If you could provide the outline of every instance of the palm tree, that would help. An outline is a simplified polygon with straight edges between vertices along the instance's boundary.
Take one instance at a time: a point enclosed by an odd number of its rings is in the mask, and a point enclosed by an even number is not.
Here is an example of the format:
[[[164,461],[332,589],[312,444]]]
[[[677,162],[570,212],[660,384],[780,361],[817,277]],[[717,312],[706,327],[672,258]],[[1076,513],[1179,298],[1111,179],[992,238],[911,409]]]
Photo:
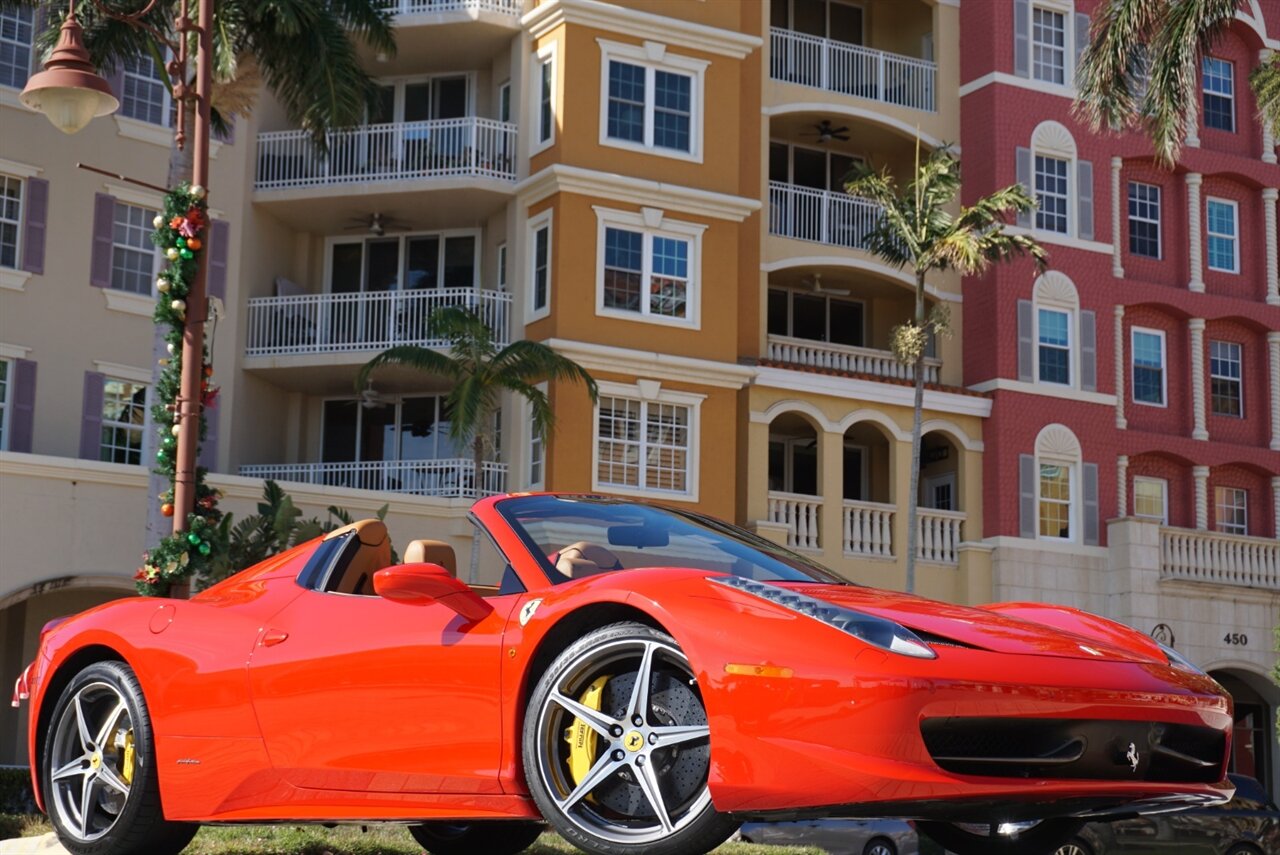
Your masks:
[[[893,350],[898,361],[911,366],[914,373],[914,393],[906,584],[907,593],[914,591],[917,531],[917,514],[923,405],[925,348],[928,335],[950,335],[946,310],[941,305],[925,316],[925,280],[931,272],[953,269],[966,276],[980,275],[994,262],[1029,253],[1042,268],[1048,258],[1043,248],[1031,237],[1004,232],[1005,216],[1033,209],[1035,202],[1020,183],[1008,186],[976,201],[972,206],[961,206],[957,216],[948,211],[960,189],[960,163],[944,146],[934,150],[924,162],[920,163],[920,142],[917,138],[915,175],[901,191],[887,169],[878,173],[863,165],[846,186],[848,192],[878,204],[882,212],[873,230],[866,237],[868,250],[896,268],[910,267],[915,276],[914,319],[893,329]]]
[[[1151,136],[1158,161],[1171,166],[1177,158],[1189,123],[1195,120],[1199,108],[1197,81],[1203,55],[1229,26],[1237,11],[1247,6],[1247,0],[1108,0],[1093,15],[1089,44],[1085,47],[1077,77],[1079,92],[1075,109],[1096,131],[1103,127],[1119,130],[1139,125]],[[1280,55],[1260,64],[1249,76],[1261,117],[1275,135],[1280,135]]]
[[[431,337],[449,341],[449,353],[414,345],[395,346],[374,357],[359,370],[355,389],[363,390],[376,367],[396,363],[450,379],[453,386],[444,403],[449,415],[449,436],[461,446],[471,448],[474,466],[473,484],[477,496],[483,495],[483,466],[486,449],[492,447],[491,433],[504,391],[520,396],[530,404],[532,432],[545,442],[554,428],[554,415],[547,395],[534,384],[546,379],[584,383],[593,402],[599,397],[596,383],[585,369],[545,344],[521,339],[499,349],[486,322],[471,309],[448,307],[433,311],[428,324]],[[469,581],[476,582],[480,535],[478,528],[473,539]]]

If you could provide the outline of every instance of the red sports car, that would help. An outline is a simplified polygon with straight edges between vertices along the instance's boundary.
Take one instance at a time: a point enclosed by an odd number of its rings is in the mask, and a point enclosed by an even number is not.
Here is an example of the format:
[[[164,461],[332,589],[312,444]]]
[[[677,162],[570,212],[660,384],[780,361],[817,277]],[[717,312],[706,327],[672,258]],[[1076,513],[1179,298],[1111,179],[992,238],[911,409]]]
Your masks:
[[[599,855],[673,855],[711,850],[743,820],[826,816],[910,818],[956,853],[1049,852],[1084,821],[1218,803],[1233,794],[1225,772],[1233,710],[1222,688],[1175,653],[1118,624],[1074,610],[1037,604],[961,607],[849,584],[800,556],[724,523],[691,513],[602,497],[538,494],[485,498],[472,509],[478,532],[464,576],[491,579],[491,587],[459,581],[454,550],[436,539],[410,542],[402,565],[391,566],[387,529],[375,520],[356,523],[262,563],[183,601],[138,598],[116,601],[46,627],[38,656],[17,687],[31,702],[29,745],[36,793],[65,846],[76,855],[159,854],[181,850],[201,822],[399,822],[433,853],[514,853],[530,845],[546,822],[576,846]]]

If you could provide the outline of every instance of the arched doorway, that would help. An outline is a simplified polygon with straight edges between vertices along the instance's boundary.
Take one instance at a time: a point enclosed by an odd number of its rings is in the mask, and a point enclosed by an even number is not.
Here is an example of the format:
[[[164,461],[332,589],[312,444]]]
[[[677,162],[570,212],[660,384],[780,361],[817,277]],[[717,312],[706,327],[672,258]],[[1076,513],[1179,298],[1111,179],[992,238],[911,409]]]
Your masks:
[[[1280,688],[1262,676],[1240,668],[1222,668],[1209,672],[1233,697],[1235,722],[1229,771],[1255,778],[1260,781],[1274,799],[1280,790],[1276,780],[1276,711],[1280,696]]]

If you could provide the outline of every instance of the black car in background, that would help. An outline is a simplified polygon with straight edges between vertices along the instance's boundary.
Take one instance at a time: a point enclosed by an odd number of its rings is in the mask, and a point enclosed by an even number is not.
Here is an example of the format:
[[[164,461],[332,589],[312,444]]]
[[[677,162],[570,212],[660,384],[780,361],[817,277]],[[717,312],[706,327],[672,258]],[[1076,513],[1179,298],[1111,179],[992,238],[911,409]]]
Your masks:
[[[1230,777],[1236,788],[1235,798],[1221,806],[1142,816],[1105,823],[1090,823],[1084,826],[1078,836],[1057,849],[1053,855],[1193,855],[1277,855],[1280,851],[1280,811],[1255,779],[1234,774]]]

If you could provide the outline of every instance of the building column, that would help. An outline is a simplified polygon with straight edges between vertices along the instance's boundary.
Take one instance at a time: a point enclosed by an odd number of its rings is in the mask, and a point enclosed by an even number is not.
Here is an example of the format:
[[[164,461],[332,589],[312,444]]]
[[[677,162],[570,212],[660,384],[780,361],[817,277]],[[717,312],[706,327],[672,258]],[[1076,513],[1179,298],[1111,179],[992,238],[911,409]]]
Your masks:
[[[1112,157],[1111,162],[1111,201],[1113,260],[1112,275],[1121,279],[1124,275],[1124,270],[1122,265],[1121,190],[1121,173],[1123,162],[1121,157]]]
[[[1190,333],[1191,361],[1191,386],[1193,406],[1193,425],[1192,438],[1198,440],[1208,440],[1209,436],[1206,426],[1206,402],[1204,352],[1204,333],[1206,321],[1200,318],[1192,318],[1187,322]]]
[[[1280,305],[1280,264],[1277,253],[1277,201],[1280,191],[1275,188],[1265,188],[1260,193],[1263,201],[1266,286],[1266,302],[1271,305]]]
[[[1208,530],[1208,503],[1207,486],[1210,470],[1209,466],[1196,466],[1192,469],[1195,485],[1195,527],[1199,530]]]
[[[1203,292],[1205,288],[1202,271],[1202,236],[1201,227],[1202,217],[1200,188],[1202,183],[1202,175],[1195,173],[1188,173],[1185,177],[1187,189],[1190,277],[1188,285],[1189,290],[1195,292]]]
[[[1118,455],[1117,460],[1117,509],[1116,518],[1122,518],[1128,516],[1127,488],[1127,470],[1129,463],[1128,455]]]
[[[1265,120],[1262,124],[1262,144],[1263,148],[1261,160],[1266,163],[1277,164],[1277,156],[1275,151],[1276,141],[1268,124]],[[1264,49],[1259,51],[1260,64],[1264,65],[1271,60],[1273,53],[1272,49]]]
[[[822,498],[822,506],[819,512],[820,544],[824,554],[836,560],[843,555],[843,477],[844,433],[823,430],[818,434],[819,450],[819,493]]]
[[[1280,477],[1273,477],[1271,483],[1273,494],[1273,513],[1274,517],[1273,524],[1273,535],[1280,540]]]
[[[1268,333],[1267,338],[1269,354],[1271,413],[1271,432],[1270,449],[1276,451],[1280,451],[1280,331],[1273,331]]]
[[[1114,347],[1116,410],[1116,425],[1118,429],[1127,429],[1127,420],[1125,414],[1125,365],[1124,328],[1123,321],[1125,310],[1124,305],[1115,305],[1114,310],[1114,334],[1115,338]]]

